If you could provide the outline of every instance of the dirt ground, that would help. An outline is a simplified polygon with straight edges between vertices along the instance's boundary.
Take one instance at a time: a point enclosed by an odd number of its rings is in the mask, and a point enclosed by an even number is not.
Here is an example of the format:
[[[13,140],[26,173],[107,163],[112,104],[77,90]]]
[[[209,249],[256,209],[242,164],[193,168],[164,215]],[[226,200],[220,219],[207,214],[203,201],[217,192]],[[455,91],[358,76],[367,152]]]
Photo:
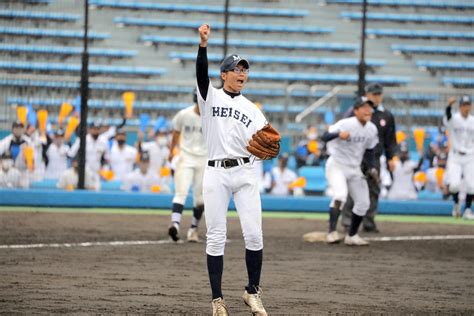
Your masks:
[[[369,247],[353,248],[341,244],[331,246],[321,243],[306,243],[302,241],[303,233],[316,230],[324,231],[327,224],[323,221],[296,219],[276,219],[264,218],[264,262],[262,280],[263,300],[269,314],[304,314],[308,315],[329,314],[474,314],[474,240],[372,242]],[[128,246],[106,246],[28,249],[0,249],[0,313],[30,313],[159,314],[211,314],[210,296],[205,259],[205,243]],[[169,217],[160,215],[140,215],[0,212],[0,245],[105,241],[165,240]],[[226,247],[223,284],[224,296],[233,315],[247,315],[248,311],[241,298],[246,280],[243,243],[238,218],[229,218],[229,242]],[[381,236],[441,235],[452,234],[474,235],[474,225],[408,224],[380,222]],[[183,227],[189,226],[190,216],[185,216]]]

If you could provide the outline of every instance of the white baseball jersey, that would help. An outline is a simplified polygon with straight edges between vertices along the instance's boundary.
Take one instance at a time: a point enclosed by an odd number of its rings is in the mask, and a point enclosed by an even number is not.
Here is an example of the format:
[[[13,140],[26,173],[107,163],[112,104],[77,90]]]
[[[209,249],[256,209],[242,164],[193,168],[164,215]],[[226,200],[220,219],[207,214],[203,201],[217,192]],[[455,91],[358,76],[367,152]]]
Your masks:
[[[48,164],[46,168],[45,177],[47,179],[58,179],[63,172],[67,169],[67,161],[68,159],[67,154],[69,150],[69,146],[65,144],[60,145],[59,148],[53,141],[49,146],[46,152],[48,159]]]
[[[12,167],[5,171],[2,167],[1,169],[1,163],[0,166],[0,188],[27,188],[29,185],[29,181],[27,176],[23,173],[22,173],[17,169],[13,167]]]
[[[57,184],[57,188],[68,190],[77,188],[78,180],[78,174],[73,168],[69,168],[62,173]],[[87,167],[86,166],[85,175],[85,182],[84,184],[86,189],[91,190],[100,191],[100,182],[99,175]]]
[[[169,149],[167,144],[162,145],[157,143],[157,141],[149,141],[151,142],[146,142],[142,144],[142,150],[148,152],[150,156],[150,169],[154,172],[159,174],[162,167],[166,166],[168,162],[167,162],[169,154]]]
[[[458,112],[452,115],[449,121],[445,115],[443,121],[448,130],[451,146],[451,151],[457,152],[461,152],[465,154],[474,154],[474,115],[469,115],[466,119]]]
[[[137,156],[137,149],[129,145],[125,145],[121,149],[115,140],[110,151],[110,162],[111,168],[114,173],[114,180],[120,181],[124,179],[125,175],[131,172]]]
[[[408,200],[417,199],[417,193],[414,186],[413,181],[414,171],[417,166],[416,162],[409,160],[404,162],[396,161],[395,166],[393,173],[393,182],[388,194],[388,198],[394,200]]]
[[[172,121],[173,129],[180,132],[179,148],[181,154],[196,156],[206,156],[207,152],[206,145],[203,138],[202,131],[201,117],[195,111],[195,106],[193,105],[178,112]]]
[[[339,133],[343,131],[349,132],[350,136],[346,141],[338,137],[327,144],[329,155],[340,164],[350,166],[359,167],[363,159],[364,153],[367,149],[372,149],[378,144],[378,132],[376,126],[370,121],[363,126],[356,117],[350,117],[339,121],[333,125],[329,127],[329,133]]]
[[[246,147],[253,134],[264,126],[267,122],[262,112],[249,100],[241,94],[232,98],[221,89],[215,89],[210,82],[206,100],[204,100],[198,92],[198,102],[202,119],[203,133],[208,150],[208,158],[211,160],[219,160],[229,158],[236,158],[249,157],[250,153],[247,151]]]
[[[139,168],[137,168],[125,176],[123,181],[122,190],[126,191],[147,192],[151,191],[152,186],[157,185],[161,186],[161,181],[159,176],[150,170],[146,174],[142,174]]]

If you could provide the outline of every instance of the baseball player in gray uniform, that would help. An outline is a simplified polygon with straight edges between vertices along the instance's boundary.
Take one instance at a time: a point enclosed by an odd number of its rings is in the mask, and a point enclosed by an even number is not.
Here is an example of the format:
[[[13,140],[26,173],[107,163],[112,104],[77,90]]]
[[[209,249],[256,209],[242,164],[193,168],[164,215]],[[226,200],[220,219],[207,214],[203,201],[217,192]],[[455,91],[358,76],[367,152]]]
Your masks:
[[[177,113],[172,122],[173,130],[170,153],[168,159],[171,163],[175,147],[179,146],[179,154],[175,174],[174,172],[175,190],[175,195],[172,202],[172,213],[171,218],[172,224],[168,231],[170,237],[175,241],[179,241],[179,228],[183,209],[191,183],[193,188],[193,216],[190,228],[187,233],[187,240],[191,242],[195,242],[199,241],[198,234],[198,225],[204,210],[204,204],[202,194],[202,184],[205,165],[207,161],[207,152],[202,133],[200,113],[197,103],[197,95],[194,91],[193,98],[195,104],[182,110]]]
[[[220,67],[223,88],[217,89],[211,84],[208,74],[207,47],[211,30],[209,24],[203,24],[199,29],[200,41],[196,64],[199,109],[202,117],[202,129],[208,152],[208,160],[203,179],[203,193],[207,231],[207,264],[212,294],[213,315],[228,315],[228,309],[222,294],[221,285],[227,229],[226,220],[229,202],[232,196],[239,216],[245,244],[246,252],[245,260],[248,273],[248,284],[243,295],[244,302],[248,305],[254,315],[267,315],[261,299],[260,278],[262,265],[263,249],[261,202],[257,178],[254,166],[250,163],[253,159],[246,148],[249,141],[255,133],[265,125],[266,119],[256,105],[243,96],[241,92],[249,76],[249,62],[235,54],[225,58]]]
[[[459,201],[459,192],[463,178],[466,192],[465,210],[463,216],[466,219],[474,219],[471,208],[474,192],[474,116],[470,114],[472,107],[472,103],[471,98],[467,95],[463,95],[459,102],[459,112],[452,114],[452,106],[457,99],[453,97],[448,100],[448,104],[443,122],[447,129],[451,145],[448,157],[447,168],[447,179],[449,190],[453,197],[454,203],[452,214],[455,217],[461,217],[461,207]]]
[[[366,213],[370,205],[368,184],[360,168],[362,160],[366,151],[370,170],[369,174],[374,177],[378,177],[378,173],[375,167],[375,158],[374,149],[378,142],[378,134],[376,126],[371,121],[373,103],[365,97],[357,98],[354,108],[355,117],[346,118],[329,127],[328,131],[322,137],[323,141],[328,142],[327,146],[330,156],[326,164],[326,177],[333,194],[330,207],[329,232],[326,239],[329,244],[337,243],[341,240],[336,229],[337,223],[341,210],[347,198],[348,192],[354,202],[352,211],[352,219],[348,235],[345,236],[344,243],[348,245],[359,246],[368,245],[368,242],[361,238],[357,233],[363,217]]]

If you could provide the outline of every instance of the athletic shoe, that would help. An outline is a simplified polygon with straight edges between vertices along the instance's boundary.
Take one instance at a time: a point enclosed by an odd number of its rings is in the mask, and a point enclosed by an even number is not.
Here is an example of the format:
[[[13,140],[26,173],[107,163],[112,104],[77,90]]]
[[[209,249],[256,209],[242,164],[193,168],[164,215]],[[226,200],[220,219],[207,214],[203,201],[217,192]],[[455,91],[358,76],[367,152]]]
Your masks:
[[[365,240],[361,238],[358,234],[356,234],[353,236],[346,235],[344,241],[345,244],[349,246],[366,246],[370,244]]]
[[[188,232],[187,233],[187,241],[190,242],[199,242],[199,239],[198,232],[197,228],[189,228]]]
[[[218,298],[213,300],[212,299],[213,316],[228,316],[228,308],[223,299],[224,298]]]
[[[468,209],[465,209],[463,216],[464,219],[470,220],[474,220],[474,214],[473,214],[471,209],[470,208],[466,208]]]
[[[461,208],[459,203],[455,203],[457,204],[454,204],[452,211],[452,216],[456,218],[462,217],[461,216],[461,212],[460,210]]]
[[[333,231],[327,234],[326,242],[329,244],[333,244],[338,243],[342,240],[341,239],[337,231]]]
[[[176,242],[180,239],[179,237],[179,233],[178,228],[174,225],[173,225],[169,227],[168,234],[171,238],[172,240]]]
[[[246,290],[243,295],[243,299],[246,305],[250,307],[252,315],[259,316],[267,316],[267,313],[264,307],[261,299],[262,291],[260,287],[257,287],[257,293],[255,294],[249,294]]]

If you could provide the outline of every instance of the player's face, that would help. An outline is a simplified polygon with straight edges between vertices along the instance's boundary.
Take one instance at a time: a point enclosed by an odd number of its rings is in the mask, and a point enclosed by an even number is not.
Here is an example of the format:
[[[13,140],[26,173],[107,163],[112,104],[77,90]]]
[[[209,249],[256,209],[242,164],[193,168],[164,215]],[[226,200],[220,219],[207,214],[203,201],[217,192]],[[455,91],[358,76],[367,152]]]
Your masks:
[[[12,132],[15,137],[19,138],[23,135],[25,131],[24,127],[19,126],[12,128]]]
[[[244,85],[247,81],[248,77],[248,73],[243,73],[249,69],[247,69],[241,65],[237,65],[234,70],[229,71],[221,73],[221,78],[223,79],[224,83],[224,89],[227,91],[234,93],[238,93],[243,89]]]
[[[467,117],[470,113],[472,108],[472,105],[469,103],[465,103],[461,105],[459,109],[461,114],[463,117]]]
[[[370,100],[377,106],[381,104],[383,100],[383,94],[381,93],[368,93],[367,92],[366,97]]]
[[[365,124],[371,120],[373,110],[371,105],[369,103],[365,103],[364,105],[356,109],[355,109],[354,113],[357,119],[363,124]]]

